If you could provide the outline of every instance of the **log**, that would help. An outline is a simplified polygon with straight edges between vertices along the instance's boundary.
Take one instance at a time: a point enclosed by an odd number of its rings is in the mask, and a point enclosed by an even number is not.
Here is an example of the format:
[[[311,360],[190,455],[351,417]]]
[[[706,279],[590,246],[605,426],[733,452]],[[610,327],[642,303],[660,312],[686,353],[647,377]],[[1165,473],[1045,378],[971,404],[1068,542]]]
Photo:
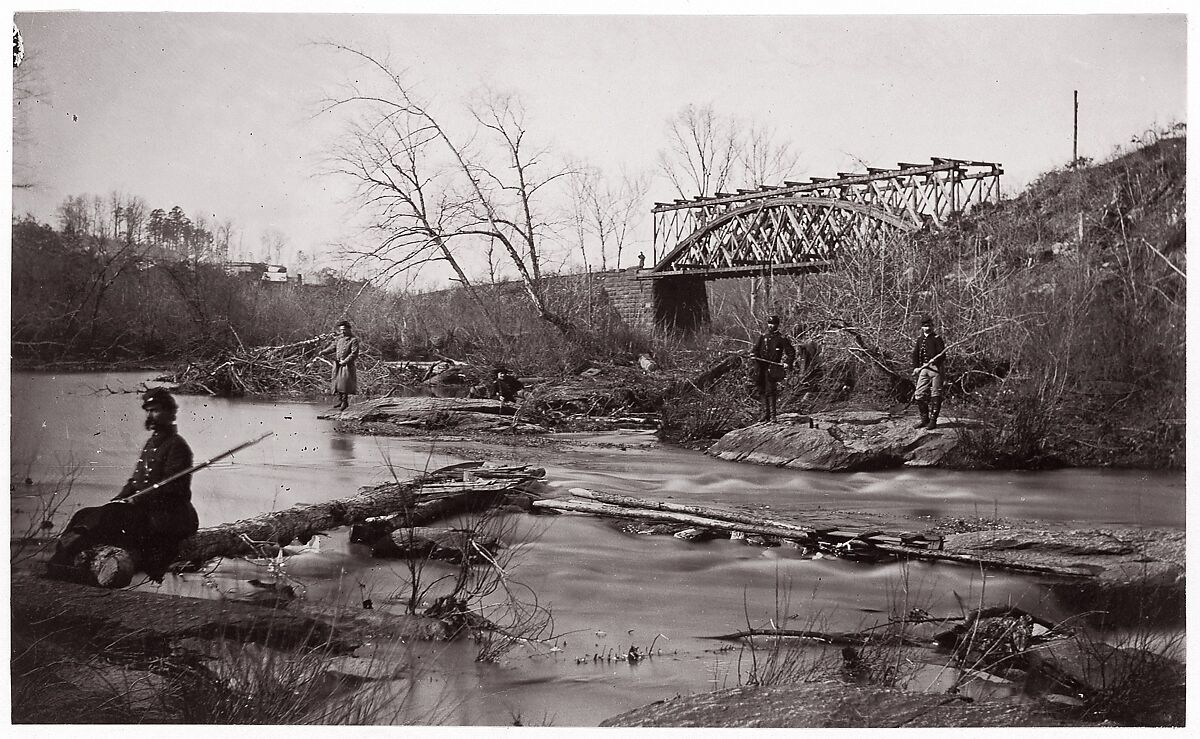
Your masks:
[[[727,373],[741,366],[742,362],[742,355],[736,354],[724,358],[690,378],[674,382],[668,387],[667,394],[675,394],[691,387],[704,392]]]
[[[570,492],[576,496],[624,507],[639,508],[687,514],[718,520],[758,526],[767,526],[792,531],[791,538],[809,538],[815,535],[814,529],[787,522],[780,521],[735,511],[731,511],[660,501],[655,501],[596,491],[584,488],[571,488]]]
[[[803,543],[808,539],[804,533],[793,529],[747,523],[734,522],[672,511],[625,507],[593,501],[559,500],[542,499],[534,501],[533,507],[570,512],[576,512],[620,518],[635,518],[643,520],[686,524],[690,526],[703,527],[725,531],[777,537]]]
[[[122,588],[130,584],[139,567],[139,562],[134,554],[119,547],[107,545],[93,548],[81,554],[76,563],[85,583],[107,588]]]
[[[318,532],[361,523],[383,516],[409,524],[427,523],[452,514],[491,505],[508,494],[528,491],[530,483],[544,476],[544,469],[528,467],[484,467],[480,461],[450,466],[405,482],[393,482],[362,489],[357,495],[316,504],[301,504],[286,510],[268,512],[256,517],[201,530],[180,544],[180,559],[196,565],[214,557],[263,554],[263,545],[280,547],[295,540],[306,541]],[[405,520],[404,512],[410,510],[413,514]]]
[[[423,558],[446,560],[452,562],[473,561],[491,557],[503,546],[498,537],[489,536],[467,529],[414,526],[398,529],[378,539],[372,546],[372,555],[378,557]]]
[[[484,399],[429,397],[385,397],[355,403],[348,409],[337,415],[342,420],[401,422],[411,420],[423,421],[442,415],[456,413],[466,413],[489,414],[493,416],[512,415],[513,409],[509,406],[503,406],[496,400]]]
[[[757,636],[775,638],[792,638],[814,640],[837,646],[862,646],[885,643],[900,646],[928,647],[933,645],[914,638],[907,637],[902,634],[876,634],[870,631],[856,632],[826,632],[807,630],[781,629],[761,629],[753,628],[733,633],[715,636],[703,636],[698,638],[730,641],[734,641]]]
[[[1004,559],[902,544],[903,536],[888,536],[875,532],[858,533],[833,529],[814,530],[793,523],[757,517],[748,514],[656,501],[651,501],[574,487],[571,494],[597,501],[589,506],[581,501],[562,501],[542,500],[533,502],[535,507],[608,516],[681,523],[729,531],[763,534],[797,541],[811,545],[819,541],[860,541],[872,551],[907,558],[959,563],[982,567],[1076,579],[1094,577],[1096,571],[1085,566],[1032,564],[1008,561]]]
[[[1096,572],[1084,566],[1069,565],[1061,567],[1013,562],[995,558],[942,550],[935,550],[884,543],[869,542],[880,551],[903,557],[910,558],[958,563],[987,568],[991,568],[1076,579],[1095,577]]]

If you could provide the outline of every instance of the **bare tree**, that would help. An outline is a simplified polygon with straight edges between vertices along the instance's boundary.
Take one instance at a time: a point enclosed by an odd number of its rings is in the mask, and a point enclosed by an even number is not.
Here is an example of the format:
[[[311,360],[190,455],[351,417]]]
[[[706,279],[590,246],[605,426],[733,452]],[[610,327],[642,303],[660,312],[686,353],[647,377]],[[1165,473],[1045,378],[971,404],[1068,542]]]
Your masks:
[[[600,177],[598,169],[580,166],[570,180],[571,209],[569,219],[571,234],[579,252],[585,272],[591,273],[591,266],[588,247],[592,230],[590,221],[591,213],[591,195],[595,188],[595,181]]]
[[[648,189],[647,177],[624,174],[616,185],[604,177],[602,172],[595,168],[580,168],[572,177],[571,191],[572,201],[571,222],[579,248],[584,260],[585,269],[589,269],[588,249],[589,241],[595,244],[601,270],[609,269],[610,254],[613,268],[620,268],[622,254],[632,228],[638,221]]]
[[[142,243],[143,239],[143,230],[148,211],[148,207],[145,201],[140,197],[127,195],[124,199],[124,204],[122,212],[125,228],[125,243],[130,246]]]
[[[774,127],[760,123],[752,123],[748,128],[740,147],[740,155],[739,162],[747,184],[760,185],[778,183],[792,175],[798,168],[798,154],[792,150],[790,142],[778,141]]]
[[[87,256],[86,269],[81,272],[81,279],[71,292],[73,304],[66,314],[67,321],[65,333],[70,335],[69,343],[74,343],[86,332],[91,339],[96,336],[104,302],[109,292],[123,274],[135,268],[144,257],[148,245],[132,243],[108,236],[108,207],[101,196],[68,196],[58,208],[58,214],[68,248]]]
[[[659,167],[682,198],[717,195],[730,187],[747,187],[770,183],[787,177],[796,169],[798,157],[788,142],[780,142],[773,127],[763,123],[747,122],[736,117],[719,115],[711,103],[700,107],[687,105],[667,123],[667,146],[659,154]]]
[[[234,228],[234,224],[231,218],[225,218],[216,225],[214,231],[214,244],[218,261],[223,262],[228,261],[230,252],[230,247],[233,240]]]
[[[110,212],[103,197],[99,195],[93,195],[90,203],[89,222],[89,233],[97,239],[102,241],[107,235],[107,231],[108,217]]]
[[[705,196],[713,195],[725,188],[729,177],[738,161],[739,153],[736,132],[731,120],[719,117],[710,103],[701,107],[689,104],[667,123],[667,149],[659,152],[659,166],[682,198],[686,198],[698,195]]]
[[[287,243],[286,236],[279,230],[275,228],[268,228],[261,233],[260,240],[263,250],[263,258],[265,262],[276,264],[280,263],[282,257],[282,253]]]
[[[356,181],[360,203],[372,216],[371,228],[381,236],[376,244],[355,254],[359,260],[378,262],[383,278],[433,262],[444,263],[485,312],[489,311],[464,269],[464,259],[497,245],[518,277],[537,314],[566,334],[575,328],[547,305],[542,278],[543,244],[551,226],[541,215],[540,203],[547,187],[568,172],[550,161],[549,150],[529,144],[523,108],[513,96],[485,93],[468,109],[475,129],[467,134],[458,134],[397,74],[376,57],[345,45],[329,45],[366,63],[382,87],[362,81],[351,84],[346,93],[327,101],[325,112],[346,109],[358,115],[349,125],[347,141],[336,152],[334,170]]]
[[[119,192],[112,190],[109,195],[108,209],[112,216],[112,229],[111,237],[114,242],[120,238],[120,228],[124,213],[124,209],[123,200]]]

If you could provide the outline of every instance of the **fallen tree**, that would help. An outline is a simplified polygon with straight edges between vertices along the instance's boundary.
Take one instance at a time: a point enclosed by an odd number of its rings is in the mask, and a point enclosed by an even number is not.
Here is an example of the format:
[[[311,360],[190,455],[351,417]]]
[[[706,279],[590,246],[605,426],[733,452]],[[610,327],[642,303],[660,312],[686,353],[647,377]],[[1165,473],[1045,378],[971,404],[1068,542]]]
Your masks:
[[[401,526],[423,525],[458,513],[486,508],[509,496],[529,492],[531,485],[544,476],[544,470],[527,466],[486,466],[481,462],[468,462],[442,468],[406,481],[396,481],[362,489],[354,496],[313,504],[304,504],[280,511],[271,511],[249,519],[202,529],[180,544],[179,559],[185,566],[197,566],[216,557],[247,556],[274,556],[294,541],[305,543],[320,532],[382,519],[381,533],[385,534]],[[73,572],[63,574],[103,587],[123,587],[140,564],[135,554],[118,548],[105,546],[86,551],[77,558]]]

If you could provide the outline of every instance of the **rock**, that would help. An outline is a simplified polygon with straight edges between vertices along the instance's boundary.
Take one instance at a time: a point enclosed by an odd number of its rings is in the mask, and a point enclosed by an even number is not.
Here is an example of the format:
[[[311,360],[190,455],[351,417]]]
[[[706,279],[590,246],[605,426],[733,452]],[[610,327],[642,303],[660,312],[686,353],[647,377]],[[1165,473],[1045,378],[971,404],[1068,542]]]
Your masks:
[[[386,421],[394,423],[413,422],[436,422],[449,414],[466,413],[510,416],[514,410],[512,406],[503,406],[496,400],[484,399],[432,397],[386,397],[355,403],[344,411],[318,414],[318,418],[334,418],[351,421]]]
[[[1013,726],[1075,726],[1084,725],[1050,709],[1027,703],[1020,704],[995,701],[968,701],[944,694],[914,693],[880,687],[848,685],[836,682],[816,682],[764,687],[744,687],[660,701],[603,721],[602,727],[667,727],[844,728]]]
[[[1078,609],[1097,612],[1110,626],[1152,622],[1181,623],[1184,611],[1186,546],[1184,531],[1163,529],[1135,529],[1055,530],[1020,528],[959,533],[945,536],[943,544],[945,549],[1023,565],[1048,565],[1064,569],[1072,568],[1091,577],[1051,584],[1050,589],[1058,597]]]
[[[1184,574],[1185,546],[1184,532],[1175,530],[1109,529],[1056,531],[1043,529],[1020,528],[980,531],[951,534],[944,537],[943,545],[946,550],[979,554],[1025,564],[1049,564],[1061,567],[1074,567],[1094,573],[1096,580],[1113,584],[1131,584],[1146,588],[1182,588]]]
[[[760,423],[730,432],[706,450],[708,454],[723,459],[806,470],[845,471],[875,469],[905,466],[935,466],[947,462],[958,443],[960,429],[971,422],[962,419],[944,418],[935,429],[913,429],[913,416],[898,416],[882,411],[853,411],[840,413],[820,413],[810,416],[782,417],[780,421]]]

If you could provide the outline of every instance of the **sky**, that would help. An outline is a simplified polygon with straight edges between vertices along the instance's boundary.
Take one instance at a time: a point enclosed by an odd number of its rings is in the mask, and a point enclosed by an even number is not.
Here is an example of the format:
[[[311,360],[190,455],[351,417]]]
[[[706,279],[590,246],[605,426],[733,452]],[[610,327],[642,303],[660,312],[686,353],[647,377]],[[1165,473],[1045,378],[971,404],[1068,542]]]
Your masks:
[[[335,246],[362,238],[347,182],[321,172],[345,127],[321,110],[321,100],[363,71],[318,43],[336,41],[387,58],[447,120],[460,124],[465,99],[483,85],[517,94],[527,109],[528,135],[560,156],[589,162],[609,174],[655,172],[657,155],[666,145],[666,121],[687,104],[712,104],[718,112],[768,124],[799,153],[799,179],[940,156],[1001,162],[1005,192],[1015,194],[1040,173],[1070,161],[1074,90],[1079,93],[1079,154],[1101,160],[1145,130],[1186,119],[1186,17],[1180,14],[1042,15],[688,15],[688,3],[671,15],[579,15],[20,12],[16,14],[39,95],[23,108],[32,136],[13,153],[33,187],[13,190],[12,211],[54,224],[57,206],[69,195],[120,192],[140,196],[153,207],[181,206],[188,214],[233,221],[244,249],[259,251],[260,233],[273,228],[286,236],[290,252],[331,253]],[[643,211],[676,195],[660,176],[652,184]],[[632,254],[652,239],[648,217],[638,224]]]

